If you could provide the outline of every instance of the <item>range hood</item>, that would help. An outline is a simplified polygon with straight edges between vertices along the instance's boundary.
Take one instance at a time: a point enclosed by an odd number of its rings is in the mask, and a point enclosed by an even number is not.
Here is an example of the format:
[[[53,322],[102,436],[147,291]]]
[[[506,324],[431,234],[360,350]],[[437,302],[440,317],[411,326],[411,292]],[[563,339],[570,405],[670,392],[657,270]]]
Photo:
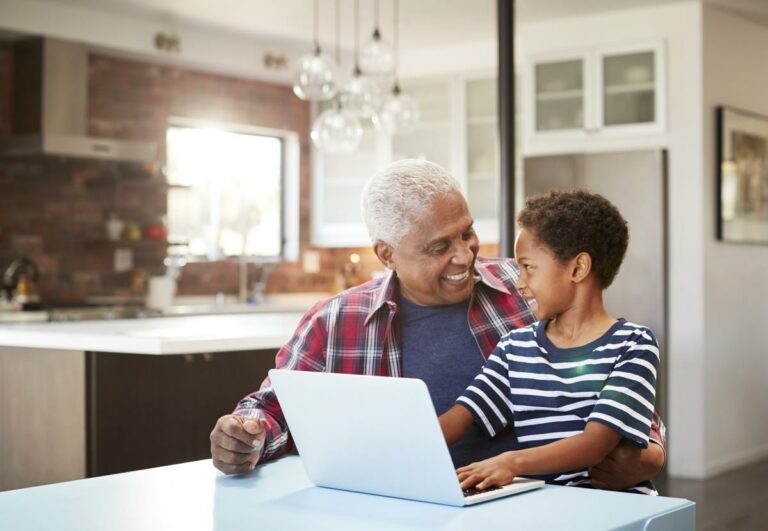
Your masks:
[[[0,144],[0,153],[9,156],[46,155],[126,161],[151,162],[157,158],[157,145],[150,142],[128,141],[87,136],[88,48],[81,44],[49,38],[35,38],[14,43],[13,107],[10,139]]]

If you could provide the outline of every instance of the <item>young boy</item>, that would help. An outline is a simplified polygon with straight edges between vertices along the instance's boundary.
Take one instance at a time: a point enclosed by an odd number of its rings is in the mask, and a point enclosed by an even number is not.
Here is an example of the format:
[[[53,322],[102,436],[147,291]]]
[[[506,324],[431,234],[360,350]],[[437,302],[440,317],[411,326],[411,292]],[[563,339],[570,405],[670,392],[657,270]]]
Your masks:
[[[537,476],[553,484],[591,486],[588,468],[602,461],[623,438],[643,448],[647,447],[655,396],[655,385],[659,359],[658,345],[650,329],[607,315],[601,293],[610,285],[618,271],[628,245],[628,226],[616,208],[602,196],[581,190],[555,191],[528,199],[517,220],[521,229],[515,245],[515,256],[521,270],[517,287],[539,319],[536,323],[510,332],[501,339],[480,373],[452,408],[439,418],[447,443],[454,443],[474,421],[491,438],[512,423],[522,450],[512,451],[457,469],[462,488],[485,489],[506,484],[517,476]],[[628,490],[656,495],[653,485],[647,481]]]

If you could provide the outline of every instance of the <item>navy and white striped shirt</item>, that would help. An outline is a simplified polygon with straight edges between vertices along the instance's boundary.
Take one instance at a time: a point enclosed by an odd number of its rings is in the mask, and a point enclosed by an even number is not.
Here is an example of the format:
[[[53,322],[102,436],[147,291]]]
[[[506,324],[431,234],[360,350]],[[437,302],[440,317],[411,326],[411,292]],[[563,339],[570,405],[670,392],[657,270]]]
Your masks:
[[[513,330],[502,338],[477,377],[457,401],[472,413],[478,425],[492,438],[512,421],[517,438],[523,448],[539,446],[582,433],[589,421],[600,422],[641,448],[647,447],[655,400],[656,375],[659,364],[659,348],[651,329],[620,319],[602,336],[589,344],[572,348],[558,348],[545,336],[546,321],[540,321],[521,329]],[[538,476],[553,484],[591,486],[587,469]],[[657,494],[651,482],[646,482],[629,490],[650,494]]]

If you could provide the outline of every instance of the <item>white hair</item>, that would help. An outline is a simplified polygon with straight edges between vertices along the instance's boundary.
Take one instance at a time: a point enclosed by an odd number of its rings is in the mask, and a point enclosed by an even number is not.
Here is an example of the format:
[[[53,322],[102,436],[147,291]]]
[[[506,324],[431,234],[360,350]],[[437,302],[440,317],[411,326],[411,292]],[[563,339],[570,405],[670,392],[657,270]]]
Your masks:
[[[363,218],[372,242],[380,241],[392,245],[397,245],[404,236],[411,230],[415,217],[424,212],[436,198],[455,192],[463,196],[458,181],[439,165],[421,159],[403,159],[388,165],[373,175],[366,184],[362,194],[361,206]]]

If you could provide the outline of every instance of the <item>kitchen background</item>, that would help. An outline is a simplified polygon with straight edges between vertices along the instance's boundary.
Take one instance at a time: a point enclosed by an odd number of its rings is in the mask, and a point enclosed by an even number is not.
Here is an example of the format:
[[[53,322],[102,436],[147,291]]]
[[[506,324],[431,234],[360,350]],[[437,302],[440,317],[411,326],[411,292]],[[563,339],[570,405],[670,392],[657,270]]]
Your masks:
[[[716,239],[715,107],[725,104],[767,116],[768,50],[768,11],[761,0],[613,0],[582,2],[561,0],[519,1],[515,48],[519,100],[517,105],[518,201],[525,195],[525,163],[539,157],[646,151],[666,153],[665,250],[668,405],[666,415],[670,429],[669,473],[679,477],[706,478],[768,457],[768,359],[757,333],[768,319],[768,255],[765,246],[729,244]],[[164,18],[142,1],[0,0],[0,28],[15,33],[85,41],[92,49],[88,62],[87,133],[94,135],[158,143],[161,155],[168,117],[212,119],[295,131],[300,144],[299,261],[277,264],[268,279],[267,292],[332,292],[346,282],[340,274],[354,252],[361,257],[355,276],[362,281],[381,268],[358,233],[340,243],[333,228],[323,233],[322,206],[348,221],[338,226],[359,225],[358,211],[333,186],[350,182],[350,175],[333,175],[347,167],[360,177],[379,164],[376,141],[344,163],[316,152],[309,141],[309,129],[318,110],[292,95],[288,71],[268,70],[262,60],[271,50],[283,51],[288,64],[309,50],[311,29],[310,2],[281,2],[290,15],[279,18],[225,14],[230,30],[213,27],[191,6],[176,20]],[[96,296],[142,300],[147,276],[163,274],[164,242],[157,231],[142,232],[166,213],[167,187],[160,157],[144,164],[37,156],[0,159],[0,270],[21,253],[39,264],[42,302],[75,304]],[[388,154],[424,155],[448,167],[466,185],[475,215],[499,229],[494,207],[497,168],[480,148],[494,148],[497,113],[494,94],[496,67],[495,5],[493,1],[447,2],[402,2],[403,49],[400,63],[404,89],[422,103],[422,122],[415,132],[388,147]],[[596,111],[607,96],[596,77],[605,56],[652,52],[656,78],[640,83],[656,98],[653,122],[610,128]],[[180,294],[238,293],[238,264],[235,260],[184,265],[179,284]],[[0,140],[10,137],[16,85],[12,44],[0,38]],[[586,71],[581,88],[535,86],[536,66],[576,62]],[[142,231],[139,239],[108,240],[105,225],[113,212]],[[181,35],[181,51],[175,55],[154,49],[153,35],[170,30]],[[115,273],[115,248],[130,249],[135,267]],[[566,108],[566,115],[536,124],[537,105]],[[332,6],[323,4],[323,43],[331,47]],[[497,253],[493,231],[483,231],[484,254]],[[307,272],[302,257],[316,251],[317,272]],[[390,2],[384,2],[383,26],[391,29]],[[279,3],[253,3],[268,15]],[[285,36],[300,26],[304,39]],[[632,86],[612,88],[617,99]],[[345,58],[349,60],[351,35],[346,34]],[[283,35],[269,40],[270,24]],[[336,200],[349,210],[327,207]],[[353,197],[357,183],[343,191]]]

